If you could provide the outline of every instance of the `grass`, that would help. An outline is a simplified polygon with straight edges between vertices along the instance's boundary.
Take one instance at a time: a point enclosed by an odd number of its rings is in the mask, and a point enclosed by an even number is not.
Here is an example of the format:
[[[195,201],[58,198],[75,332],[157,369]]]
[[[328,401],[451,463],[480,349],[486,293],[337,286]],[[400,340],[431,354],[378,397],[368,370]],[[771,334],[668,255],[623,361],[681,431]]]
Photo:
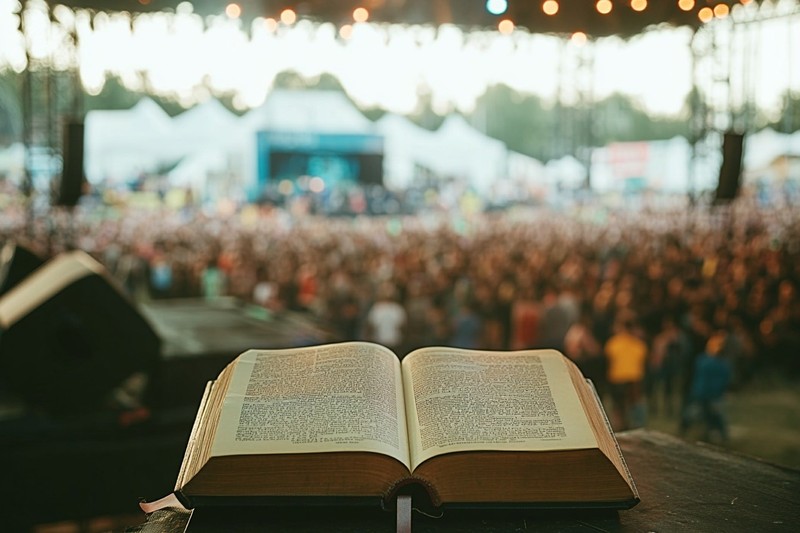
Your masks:
[[[732,451],[755,457],[779,465],[800,470],[800,386],[796,383],[780,377],[763,377],[728,393],[727,406],[730,434],[729,442],[723,444],[716,440],[710,441]],[[647,423],[648,428],[678,436],[679,415],[668,416],[663,413],[650,413]],[[702,428],[698,424],[690,429],[683,438],[689,441],[702,440]]]

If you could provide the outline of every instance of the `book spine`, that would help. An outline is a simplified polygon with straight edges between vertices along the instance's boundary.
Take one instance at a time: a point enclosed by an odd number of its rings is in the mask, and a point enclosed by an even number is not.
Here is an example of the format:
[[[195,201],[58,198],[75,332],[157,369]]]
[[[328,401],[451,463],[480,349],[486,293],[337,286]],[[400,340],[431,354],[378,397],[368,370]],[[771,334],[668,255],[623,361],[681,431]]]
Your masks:
[[[418,477],[407,477],[399,480],[392,485],[383,496],[382,503],[382,507],[387,510],[393,510],[396,505],[397,498],[402,495],[411,495],[416,505],[432,509],[440,507],[442,503],[441,499],[434,485],[424,478]]]

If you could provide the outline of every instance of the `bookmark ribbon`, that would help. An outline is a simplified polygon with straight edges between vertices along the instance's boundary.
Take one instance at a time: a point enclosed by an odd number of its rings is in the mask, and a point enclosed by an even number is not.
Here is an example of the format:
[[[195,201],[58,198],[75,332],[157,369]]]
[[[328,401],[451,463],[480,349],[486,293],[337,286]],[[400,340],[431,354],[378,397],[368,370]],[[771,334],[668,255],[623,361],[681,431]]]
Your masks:
[[[400,495],[397,499],[397,516],[396,529],[397,533],[411,533],[411,522],[412,500],[411,495]]]
[[[140,502],[139,506],[146,514],[150,514],[156,511],[167,508],[176,508],[185,510],[185,508],[175,495],[174,493],[170,493],[170,494],[155,501],[151,502]]]

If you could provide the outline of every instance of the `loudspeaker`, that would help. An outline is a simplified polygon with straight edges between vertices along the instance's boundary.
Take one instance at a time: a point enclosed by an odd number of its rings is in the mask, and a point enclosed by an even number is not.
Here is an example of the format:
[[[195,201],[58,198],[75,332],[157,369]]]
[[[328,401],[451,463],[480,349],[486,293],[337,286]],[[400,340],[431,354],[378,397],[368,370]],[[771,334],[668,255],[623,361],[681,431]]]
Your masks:
[[[739,133],[731,132],[724,133],[722,150],[723,160],[720,169],[717,188],[715,196],[715,202],[727,201],[735,199],[739,193],[740,184],[743,150],[744,135]]]
[[[44,264],[44,260],[33,252],[22,246],[16,243],[9,241],[4,244],[0,251],[0,297],[1,297],[20,282],[27,276],[35,270]]]
[[[83,192],[84,180],[84,124],[79,122],[67,122],[64,126],[62,156],[63,160],[62,173],[54,204],[62,206],[76,206]]]
[[[123,383],[153,375],[161,354],[161,341],[154,330],[99,263],[81,250],[60,255],[44,264],[0,298],[0,374],[6,387],[28,404],[54,414],[103,411],[110,404],[113,396],[120,392]]]

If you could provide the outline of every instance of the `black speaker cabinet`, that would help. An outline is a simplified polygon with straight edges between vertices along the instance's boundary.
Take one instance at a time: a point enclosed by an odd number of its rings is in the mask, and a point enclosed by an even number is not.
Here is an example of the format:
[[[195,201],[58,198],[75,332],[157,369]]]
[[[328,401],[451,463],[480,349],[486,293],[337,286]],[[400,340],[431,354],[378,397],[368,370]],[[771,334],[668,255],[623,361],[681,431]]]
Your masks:
[[[740,184],[742,165],[744,134],[732,132],[728,132],[724,134],[722,150],[723,160],[720,169],[717,189],[715,196],[715,202],[723,202],[733,200],[738,196]]]
[[[25,247],[10,241],[4,244],[0,250],[0,297],[10,290],[36,269],[43,265],[44,261],[42,258]]]
[[[0,379],[3,385],[29,404],[55,414],[98,411],[109,405],[111,396],[132,376],[150,377],[154,372],[160,355],[161,342],[154,330],[98,262],[83,251],[64,253],[47,262],[0,298]]]
[[[78,202],[83,193],[84,183],[84,125],[80,122],[68,122],[64,125],[62,155],[63,160],[62,173],[54,204],[62,206],[75,206]]]

